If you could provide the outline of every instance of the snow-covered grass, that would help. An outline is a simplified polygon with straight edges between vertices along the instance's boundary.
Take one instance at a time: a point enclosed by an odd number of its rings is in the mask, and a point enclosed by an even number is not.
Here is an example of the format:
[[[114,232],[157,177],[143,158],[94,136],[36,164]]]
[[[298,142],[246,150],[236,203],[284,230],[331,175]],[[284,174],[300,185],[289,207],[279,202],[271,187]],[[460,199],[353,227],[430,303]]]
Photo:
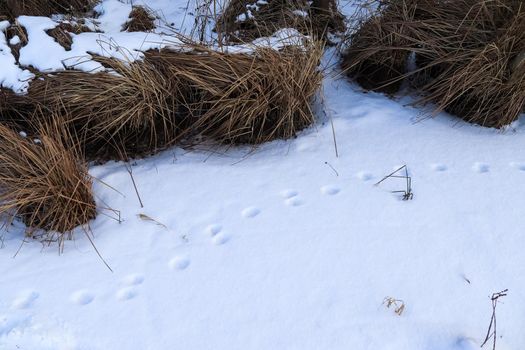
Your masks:
[[[412,99],[389,99],[378,93],[363,93],[358,87],[341,78],[336,67],[324,77],[324,106],[318,106],[319,123],[289,141],[276,141],[257,148],[173,148],[151,158],[130,163],[111,163],[90,168],[98,203],[120,211],[120,218],[101,215],[91,223],[95,245],[114,272],[108,270],[84,235],[65,243],[63,255],[34,241],[22,243],[24,227],[18,222],[2,231],[0,258],[0,349],[96,349],[269,349],[474,350],[483,343],[492,313],[490,294],[508,288],[509,292],[497,309],[497,350],[522,349],[524,340],[525,279],[523,199],[525,195],[525,129],[522,118],[504,131],[468,125],[444,113],[432,119],[421,118],[427,111],[407,106]],[[412,182],[413,200],[405,201],[389,191],[405,189],[404,179],[389,179],[377,186],[373,184],[406,163]],[[146,3],[181,24],[186,3],[157,0]],[[386,298],[401,299],[405,306],[400,316],[383,304]],[[331,67],[339,57],[329,49],[322,65]],[[129,172],[130,165],[144,208],[140,206]],[[334,129],[339,156],[334,155]]]

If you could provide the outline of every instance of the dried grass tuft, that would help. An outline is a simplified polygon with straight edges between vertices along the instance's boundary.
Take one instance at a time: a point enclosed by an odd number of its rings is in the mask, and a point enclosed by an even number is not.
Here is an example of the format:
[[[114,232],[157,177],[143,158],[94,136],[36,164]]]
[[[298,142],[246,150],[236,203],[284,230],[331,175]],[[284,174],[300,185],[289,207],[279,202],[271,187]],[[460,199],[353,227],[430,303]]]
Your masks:
[[[216,30],[225,34],[226,41],[237,42],[249,42],[257,38],[270,36],[278,30],[285,28],[294,28],[305,34],[313,34],[318,38],[325,38],[328,32],[341,32],[345,31],[344,17],[338,10],[336,0],[315,0],[312,4],[305,0],[269,0],[265,1],[249,0],[230,0],[222,13],[217,19]]]
[[[86,26],[81,22],[62,22],[54,28],[46,31],[47,34],[55,39],[56,42],[66,49],[66,51],[70,51],[73,43],[73,39],[71,34],[76,34],[76,35],[87,32],[93,32],[90,28]]]
[[[98,1],[96,0],[0,0],[0,16],[10,19],[14,19],[22,15],[37,16],[49,16],[55,14],[75,14],[89,11]]]
[[[253,54],[230,54],[216,51],[195,44],[190,52],[151,51],[146,54],[147,61],[152,62],[168,76],[175,78],[183,86],[187,88],[180,96],[180,103],[186,110],[190,127],[188,132],[194,135],[198,134],[222,143],[231,144],[258,144],[276,139],[293,137],[301,130],[313,124],[315,118],[311,108],[311,104],[321,84],[322,76],[318,66],[322,52],[322,44],[316,43],[306,48],[292,47],[279,51],[258,47]]]
[[[129,32],[145,32],[152,31],[155,27],[155,17],[150,10],[142,6],[134,6],[130,13],[128,22],[125,24],[124,29]]]
[[[503,127],[519,117],[524,105],[523,75],[519,64],[515,64],[517,57],[525,51],[525,6],[521,1],[511,0],[419,0],[380,0],[377,11],[349,38],[349,46],[344,55],[343,66],[349,76],[355,79],[366,89],[391,93],[397,92],[403,80],[410,76],[413,87],[417,88],[423,96],[417,103],[432,103],[436,105],[436,113],[443,110],[449,111],[470,122],[491,127]],[[416,70],[407,71],[409,56],[415,55]]]
[[[42,79],[34,80],[29,89],[28,97],[32,103],[48,111],[62,115],[66,124],[78,137],[84,146],[83,150],[88,160],[106,161],[115,159],[120,160],[151,154],[167,147],[175,141],[179,129],[178,122],[175,117],[177,109],[173,95],[178,89],[174,82],[159,72],[150,64],[143,62],[130,63],[101,57],[97,57],[104,65],[111,68],[112,72],[103,72],[93,74],[75,71],[67,71],[47,75]]]
[[[19,218],[28,226],[27,236],[34,236],[43,230],[48,232],[44,239],[62,242],[65,239],[71,238],[71,231],[79,226],[86,224],[96,216],[96,208],[91,187],[92,181],[88,173],[86,165],[81,163],[78,147],[74,135],[70,134],[68,130],[58,123],[39,125],[39,140],[24,138],[10,128],[0,124],[0,213]]]

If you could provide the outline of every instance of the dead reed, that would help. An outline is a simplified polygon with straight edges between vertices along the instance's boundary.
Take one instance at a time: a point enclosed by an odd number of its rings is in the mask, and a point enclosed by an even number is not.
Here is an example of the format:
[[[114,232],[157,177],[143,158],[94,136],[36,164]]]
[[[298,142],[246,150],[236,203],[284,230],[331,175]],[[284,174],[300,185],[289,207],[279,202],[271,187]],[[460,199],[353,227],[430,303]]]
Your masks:
[[[28,228],[27,235],[31,237],[41,234],[41,231],[46,231],[45,240],[62,242],[71,237],[72,230],[78,226],[86,224],[96,216],[96,208],[91,187],[92,181],[88,173],[86,165],[81,162],[82,157],[74,137],[68,130],[58,123],[50,123],[38,126],[39,138],[35,139],[21,136],[10,128],[0,124],[0,213],[7,215],[12,218],[16,217],[22,220]]]
[[[177,80],[186,90],[180,96],[179,104],[183,106],[188,117],[189,125],[188,134],[194,135],[198,134],[222,143],[231,144],[245,143],[250,144],[258,144],[280,138],[289,138],[295,136],[297,132],[311,125],[315,119],[311,108],[311,104],[321,84],[322,75],[318,68],[319,61],[322,54],[322,44],[316,43],[306,47],[289,47],[281,51],[265,48],[258,48],[251,54],[232,54],[220,52],[195,44],[190,52],[151,51],[146,54],[146,61],[154,63],[164,74]]]
[[[345,28],[343,15],[338,10],[336,0],[316,0],[311,3],[305,0],[231,0],[227,4],[224,10],[217,19],[216,30],[224,34],[226,41],[237,42],[248,42],[260,37],[270,36],[278,30],[285,28],[294,28],[305,34],[312,34],[319,38],[325,38],[328,32],[343,32]]]
[[[403,80],[409,76],[412,84],[422,95],[417,104],[433,103],[436,107],[435,113],[445,110],[457,115],[467,121],[490,127],[502,127],[517,119],[524,107],[523,69],[518,58],[525,50],[525,5],[519,0],[419,0],[380,0],[377,11],[363,23],[358,31],[349,37],[349,46],[344,55],[343,66],[349,76],[355,79],[366,89],[391,93],[397,92]],[[415,56],[415,69],[408,71],[409,58]]]
[[[42,79],[34,80],[30,87],[28,97],[31,103],[51,113],[61,115],[65,124],[74,132],[83,145],[83,150],[88,160],[106,161],[115,159],[126,160],[130,157],[144,156],[158,151],[170,145],[175,141],[179,127],[178,122],[175,117],[177,110],[174,95],[179,88],[173,84],[176,82],[163,75],[150,64],[143,62],[131,63],[100,57],[96,58],[112,71],[92,74],[76,71],[67,71],[47,75]]]
[[[53,14],[79,13],[89,11],[98,0],[0,0],[0,15],[11,20],[23,15],[36,16],[49,16]]]
[[[155,17],[151,11],[142,6],[134,6],[130,13],[128,21],[123,28],[129,32],[145,32],[152,31],[155,27]]]
[[[92,30],[88,27],[81,21],[77,22],[62,22],[54,28],[46,31],[47,34],[55,39],[56,42],[58,43],[68,51],[71,50],[71,46],[73,43],[73,39],[71,34],[79,34],[87,32],[92,32]]]

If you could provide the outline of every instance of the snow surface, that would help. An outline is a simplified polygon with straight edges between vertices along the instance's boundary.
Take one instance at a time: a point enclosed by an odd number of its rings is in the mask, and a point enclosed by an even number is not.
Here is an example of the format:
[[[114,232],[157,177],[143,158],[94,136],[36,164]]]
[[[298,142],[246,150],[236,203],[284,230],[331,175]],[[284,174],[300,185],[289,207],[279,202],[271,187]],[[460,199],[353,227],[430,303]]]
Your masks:
[[[490,293],[509,288],[509,293],[497,307],[498,350],[522,349],[525,342],[525,244],[523,207],[525,195],[525,118],[504,132],[469,125],[443,113],[432,119],[421,119],[424,110],[407,106],[411,99],[392,100],[376,93],[366,93],[337,75],[337,70],[328,73],[324,81],[324,112],[319,106],[319,122],[294,140],[272,142],[254,150],[246,148],[170,149],[159,155],[132,163],[133,175],[145,207],[141,209],[125,164],[116,162],[94,167],[89,172],[101,181],[94,185],[99,206],[120,210],[121,224],[114,219],[115,213],[104,209],[91,224],[96,246],[113,271],[108,271],[81,230],[59,256],[55,247],[43,247],[36,241],[22,243],[23,227],[19,222],[2,233],[0,256],[0,349],[44,350],[244,349],[477,350],[485,337],[491,314]],[[390,190],[404,189],[403,179],[392,179],[373,186],[384,176],[405,163],[411,175],[414,200],[404,201]],[[406,307],[400,317],[382,303],[386,297],[402,299]],[[148,1],[148,6],[167,14],[183,2]],[[27,19],[37,34],[52,24],[47,20]],[[331,49],[325,55],[324,66],[331,66],[338,58]],[[339,156],[335,155],[331,119],[334,125]]]

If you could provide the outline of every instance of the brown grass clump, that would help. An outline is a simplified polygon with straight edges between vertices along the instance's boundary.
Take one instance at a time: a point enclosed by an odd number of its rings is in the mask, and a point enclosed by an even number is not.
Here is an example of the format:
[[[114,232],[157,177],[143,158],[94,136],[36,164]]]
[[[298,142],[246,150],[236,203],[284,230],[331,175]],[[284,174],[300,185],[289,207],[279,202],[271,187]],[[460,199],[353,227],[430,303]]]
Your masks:
[[[49,16],[53,14],[79,13],[89,11],[98,0],[0,0],[0,15],[6,18],[13,19],[23,15],[36,16]]]
[[[34,80],[29,89],[28,97],[31,102],[50,112],[62,115],[66,124],[78,137],[84,146],[83,150],[88,160],[106,161],[115,159],[126,160],[130,157],[144,156],[158,151],[170,145],[175,141],[179,128],[175,115],[177,110],[172,92],[179,90],[168,77],[164,76],[148,63],[140,62],[131,63],[98,57],[104,65],[111,68],[113,72],[89,73],[74,71],[67,71],[47,75],[42,79]]]
[[[20,49],[26,45],[28,41],[28,37],[27,32],[24,27],[20,25],[16,20],[15,23],[11,25],[7,28],[5,33],[7,42],[16,61],[18,63],[20,55]],[[10,43],[11,39],[16,38],[14,37],[19,37],[19,42],[15,44]]]
[[[28,226],[28,236],[33,236],[41,230],[48,231],[47,239],[62,241],[71,236],[71,231],[78,226],[86,224],[96,216],[96,208],[91,188],[92,182],[85,165],[79,161],[78,146],[74,141],[74,137],[64,128],[59,124],[56,123],[39,127],[39,140],[24,138],[10,128],[0,124],[0,213],[19,218]]]
[[[515,120],[523,109],[523,78],[518,68],[511,68],[514,61],[525,49],[525,6],[520,0],[418,0],[380,0],[378,9],[350,38],[349,48],[345,51],[343,66],[349,76],[355,79],[366,89],[390,93],[397,92],[404,78],[411,76],[412,85],[424,95],[417,103],[435,103],[437,112],[444,110],[456,114],[467,121],[490,127],[501,127]],[[407,71],[408,57],[415,55],[416,70]]]
[[[155,27],[155,18],[150,11],[142,6],[134,6],[130,13],[128,22],[125,24],[124,29],[129,32],[145,32],[152,31]]]
[[[362,87],[368,90],[392,94],[398,91],[407,72],[407,60],[415,44],[410,38],[410,23],[414,21],[417,0],[392,0],[380,4],[376,13],[362,23],[359,29],[349,37],[350,45],[343,55],[343,61],[342,66],[346,74],[357,81]]]
[[[226,41],[239,42],[248,42],[260,37],[270,36],[278,30],[285,28],[294,28],[305,34],[313,34],[320,38],[325,38],[328,32],[343,32],[345,27],[343,15],[338,10],[336,0],[316,0],[311,4],[305,0],[230,0],[222,13],[217,20],[216,30],[225,34]]]
[[[70,51],[73,43],[72,33],[77,35],[86,32],[92,32],[92,30],[81,22],[61,22],[59,25],[52,29],[46,31],[47,34],[55,39],[56,42],[66,49],[66,51]]]
[[[176,78],[184,86],[188,88],[181,96],[181,102],[189,116],[190,132],[199,134],[223,143],[232,144],[243,143],[258,144],[280,138],[289,138],[295,136],[297,132],[311,125],[315,120],[310,105],[321,84],[322,75],[318,68],[319,61],[322,54],[322,47],[318,43],[306,48],[290,47],[282,51],[263,48],[257,48],[253,54],[229,54],[194,45],[193,51],[187,52],[152,51],[147,53],[147,61],[152,62],[168,76]]]

